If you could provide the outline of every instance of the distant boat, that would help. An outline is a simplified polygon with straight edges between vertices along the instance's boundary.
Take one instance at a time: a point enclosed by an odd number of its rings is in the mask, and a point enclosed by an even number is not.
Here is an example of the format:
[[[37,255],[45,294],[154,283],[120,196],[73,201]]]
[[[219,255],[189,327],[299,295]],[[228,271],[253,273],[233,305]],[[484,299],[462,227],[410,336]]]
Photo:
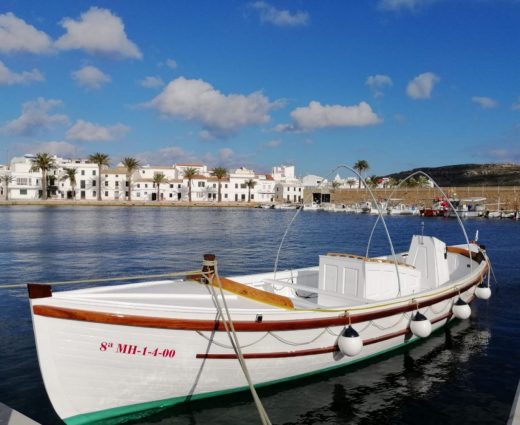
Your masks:
[[[214,256],[205,256],[204,267],[200,273],[177,279],[64,291],[52,293],[50,285],[29,285],[30,304],[40,368],[47,393],[58,415],[68,424],[78,425],[107,420],[116,423],[121,416],[136,415],[185,402],[244,390],[248,387],[237,358],[244,359],[253,384],[263,386],[299,378],[353,364],[426,337],[455,317],[468,318],[471,312],[469,304],[476,297],[488,298],[490,289],[482,283],[489,270],[489,261],[484,249],[475,243],[449,246],[435,237],[415,235],[407,252],[372,258],[340,253],[330,253],[319,256],[319,265],[282,272],[220,277],[215,268]],[[228,331],[232,324],[237,337],[233,346],[233,332]]]
[[[471,197],[452,201],[455,211],[449,209],[447,216],[450,217],[456,217],[455,210],[459,217],[464,218],[470,218],[481,217],[485,215],[485,210],[484,201],[487,199],[483,197]]]
[[[448,212],[449,208],[449,203],[447,199],[443,198],[435,198],[432,203],[432,207],[428,208],[424,208],[420,210],[420,215],[427,217],[441,217],[445,216]]]

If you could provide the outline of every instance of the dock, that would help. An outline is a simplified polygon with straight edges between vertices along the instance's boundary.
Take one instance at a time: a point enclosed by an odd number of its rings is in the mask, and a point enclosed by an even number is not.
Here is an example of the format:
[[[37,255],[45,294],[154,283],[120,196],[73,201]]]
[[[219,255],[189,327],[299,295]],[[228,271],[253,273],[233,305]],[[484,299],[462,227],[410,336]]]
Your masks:
[[[4,404],[0,402],[0,425],[40,425],[40,424],[31,419],[17,411]]]

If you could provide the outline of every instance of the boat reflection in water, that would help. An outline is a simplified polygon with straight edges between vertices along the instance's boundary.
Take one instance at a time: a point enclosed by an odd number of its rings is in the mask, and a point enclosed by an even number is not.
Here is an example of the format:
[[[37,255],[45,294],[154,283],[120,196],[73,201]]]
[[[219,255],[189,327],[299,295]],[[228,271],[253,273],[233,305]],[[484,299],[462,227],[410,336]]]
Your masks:
[[[288,425],[379,423],[406,423],[400,419],[400,409],[411,403],[415,404],[414,411],[423,410],[416,406],[445,391],[446,385],[464,371],[464,364],[472,358],[482,355],[488,346],[491,335],[488,330],[476,330],[469,321],[465,320],[452,323],[429,338],[365,363],[334,372],[260,390],[260,395],[273,423]],[[256,414],[248,393],[243,393],[179,406],[164,411],[143,421],[135,422],[141,424],[217,424],[240,423],[247,416]],[[436,423],[423,417],[421,423]],[[424,411],[426,416],[440,413]],[[415,421],[409,423],[419,423],[418,416]]]

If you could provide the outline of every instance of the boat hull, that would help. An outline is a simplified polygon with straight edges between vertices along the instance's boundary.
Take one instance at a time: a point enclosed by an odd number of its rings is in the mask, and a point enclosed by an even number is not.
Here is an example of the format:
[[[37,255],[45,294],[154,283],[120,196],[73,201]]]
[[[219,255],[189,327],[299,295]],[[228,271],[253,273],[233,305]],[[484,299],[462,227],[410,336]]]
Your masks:
[[[221,321],[216,320],[215,312],[188,317],[182,312],[172,312],[160,318],[148,311],[127,311],[123,308],[92,313],[86,306],[68,306],[62,301],[59,306],[50,305],[51,298],[32,299],[32,312],[40,367],[46,388],[56,412],[67,424],[80,424],[158,409],[193,400],[247,389],[247,384]],[[347,317],[344,312],[321,312],[305,311],[263,312],[263,320],[254,319],[250,312],[233,314],[237,335],[253,381],[257,386],[270,385],[353,364],[411,343],[417,339],[410,331],[409,326],[412,315],[417,309],[431,321],[434,331],[452,319],[451,307],[459,295],[468,302],[472,300],[475,286],[481,281],[485,268],[480,266],[474,275],[450,291],[434,292],[415,301],[409,298],[395,304],[390,308],[383,302]],[[365,342],[361,353],[352,357],[344,356],[337,348],[338,335],[350,321]]]

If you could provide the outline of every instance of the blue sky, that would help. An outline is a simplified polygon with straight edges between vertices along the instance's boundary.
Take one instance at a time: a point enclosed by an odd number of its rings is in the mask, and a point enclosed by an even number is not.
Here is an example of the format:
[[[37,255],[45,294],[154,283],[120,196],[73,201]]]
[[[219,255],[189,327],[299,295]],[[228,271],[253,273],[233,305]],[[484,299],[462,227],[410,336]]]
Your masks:
[[[229,167],[244,165],[266,172],[274,165],[295,164],[299,175],[311,173],[325,175],[339,163],[353,164],[358,159],[368,160],[371,174],[383,174],[416,167],[476,162],[520,162],[520,1],[502,0],[232,1],[111,1],[27,1],[3,0],[0,7],[0,160],[18,154],[45,151],[71,158],[101,152],[109,154],[114,165],[124,156],[136,156],[146,163],[161,165],[194,161]]]

